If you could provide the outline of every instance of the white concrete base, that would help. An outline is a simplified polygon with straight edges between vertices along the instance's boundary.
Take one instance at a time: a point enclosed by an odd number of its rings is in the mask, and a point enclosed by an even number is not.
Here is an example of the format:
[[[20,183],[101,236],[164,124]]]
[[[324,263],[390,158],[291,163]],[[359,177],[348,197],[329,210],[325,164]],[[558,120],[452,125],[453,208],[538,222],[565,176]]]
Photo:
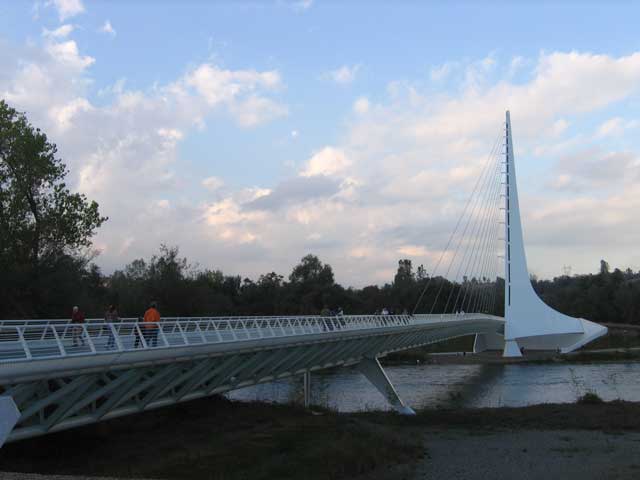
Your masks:
[[[473,352],[476,353],[480,353],[487,350],[503,350],[505,342],[504,341],[504,336],[496,332],[496,333],[477,334],[474,341]]]
[[[412,416],[416,415],[416,413],[411,407],[407,406],[403,406],[402,408],[396,409],[399,414],[404,415]]]
[[[358,369],[387,400],[399,414],[406,415],[415,415],[415,411],[409,407],[405,405],[399,396],[379,362],[377,358],[364,358],[357,366]]]
[[[0,396],[0,447],[3,445],[20,417],[20,413],[12,397],[8,396]]]
[[[518,357],[522,357],[522,352],[521,354],[520,348],[516,340],[506,340],[503,353],[503,357],[511,357],[513,358]]]
[[[308,371],[303,374],[304,392],[304,407],[308,409],[311,404],[311,373],[312,372]]]

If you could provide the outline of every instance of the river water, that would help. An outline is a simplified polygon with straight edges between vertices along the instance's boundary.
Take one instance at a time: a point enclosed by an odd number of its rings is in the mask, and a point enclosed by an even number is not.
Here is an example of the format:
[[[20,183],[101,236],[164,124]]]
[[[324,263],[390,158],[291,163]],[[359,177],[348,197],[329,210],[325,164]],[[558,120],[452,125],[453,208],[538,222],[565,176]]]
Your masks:
[[[640,363],[563,364],[526,364],[430,365],[392,366],[384,368],[405,403],[415,408],[523,406],[544,403],[566,403],[573,402],[584,393],[593,392],[605,400],[621,399],[631,401],[640,401]],[[329,373],[313,373],[312,378],[312,403],[345,412],[390,409],[382,395],[355,369],[340,369]],[[255,400],[283,403],[300,401],[302,397],[302,379],[290,379],[246,388],[228,393],[229,398],[239,400]]]

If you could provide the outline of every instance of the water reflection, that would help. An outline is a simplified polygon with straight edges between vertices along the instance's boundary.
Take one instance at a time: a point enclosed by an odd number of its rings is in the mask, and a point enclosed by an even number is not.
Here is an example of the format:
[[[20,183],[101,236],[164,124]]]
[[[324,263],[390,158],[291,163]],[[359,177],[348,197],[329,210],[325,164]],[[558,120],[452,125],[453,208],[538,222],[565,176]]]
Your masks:
[[[419,408],[450,406],[474,407],[523,406],[532,404],[573,402],[580,396],[591,390],[605,400],[619,399],[640,402],[640,363],[608,363],[604,364],[544,364],[478,365],[428,365],[387,367],[387,373],[401,396],[409,405]],[[384,398],[354,369],[341,369],[333,372],[315,373],[312,378],[312,397],[313,403],[346,412],[368,410],[384,410],[389,408]],[[229,398],[241,400],[257,400],[283,403],[300,401],[302,397],[302,379],[291,379],[246,388],[229,393]]]

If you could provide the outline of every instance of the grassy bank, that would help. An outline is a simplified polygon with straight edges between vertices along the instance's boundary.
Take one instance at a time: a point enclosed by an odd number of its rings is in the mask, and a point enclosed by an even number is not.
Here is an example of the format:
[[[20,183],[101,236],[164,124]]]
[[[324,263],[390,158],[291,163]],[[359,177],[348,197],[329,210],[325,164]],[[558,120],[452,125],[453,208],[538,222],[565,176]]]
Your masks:
[[[195,401],[38,438],[9,444],[0,450],[0,471],[9,471],[140,478],[193,479],[284,479],[303,478],[308,479],[349,478],[393,465],[413,462],[424,453],[420,438],[409,436],[394,426],[372,421],[368,418],[325,412],[318,416],[295,406],[232,402],[218,397]]]
[[[592,430],[616,432],[627,431],[640,431],[640,402],[610,401],[590,401],[588,396],[584,401],[571,404],[545,404],[514,408],[507,407],[470,409],[428,409],[419,411],[417,417],[404,417],[383,412],[357,414],[372,422],[413,428],[419,425],[433,427],[462,428],[470,430],[504,429],[509,430],[540,430],[544,429],[555,430]]]
[[[232,402],[221,398],[211,398],[7,445],[0,450],[0,471],[10,471],[132,478],[201,479],[297,479],[396,478],[394,472],[408,472],[425,454],[422,434],[433,427],[454,428],[469,432],[536,430],[559,430],[640,431],[640,403],[622,402],[586,402],[574,404],[550,404],[519,408],[454,409],[435,409],[420,411],[414,418],[383,412],[340,414],[329,412],[314,414],[295,406]]]

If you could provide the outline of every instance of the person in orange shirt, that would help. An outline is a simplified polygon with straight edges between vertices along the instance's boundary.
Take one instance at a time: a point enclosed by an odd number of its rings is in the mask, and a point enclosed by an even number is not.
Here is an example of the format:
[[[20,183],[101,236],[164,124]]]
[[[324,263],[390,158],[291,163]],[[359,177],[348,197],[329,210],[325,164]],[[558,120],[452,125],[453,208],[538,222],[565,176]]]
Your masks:
[[[143,319],[143,330],[147,346],[157,347],[158,329],[158,324],[161,318],[158,310],[157,309],[157,302],[151,302],[150,307],[145,311]]]

